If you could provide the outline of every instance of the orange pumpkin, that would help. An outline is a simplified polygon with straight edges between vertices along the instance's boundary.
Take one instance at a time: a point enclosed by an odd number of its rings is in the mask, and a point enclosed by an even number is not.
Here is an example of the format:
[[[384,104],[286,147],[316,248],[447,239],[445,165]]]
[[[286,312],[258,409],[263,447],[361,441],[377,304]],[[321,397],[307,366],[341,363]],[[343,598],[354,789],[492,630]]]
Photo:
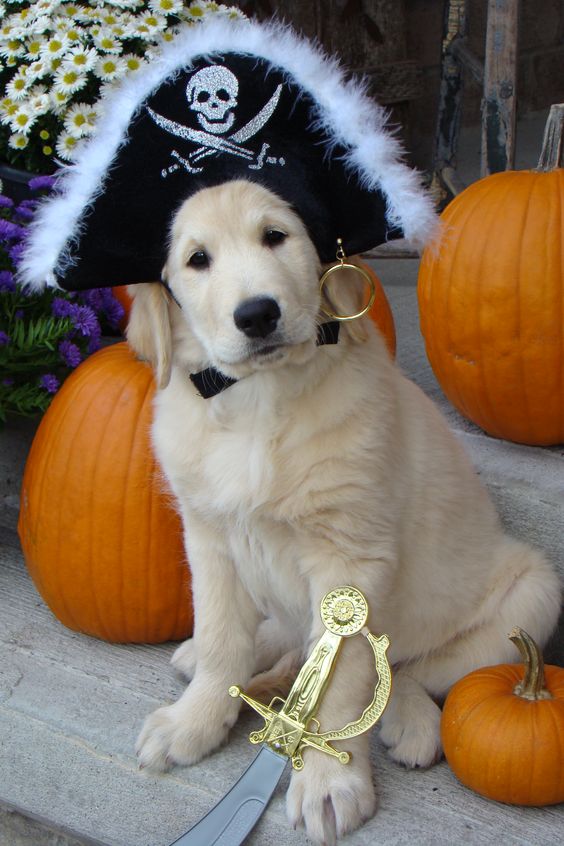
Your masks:
[[[373,280],[375,287],[375,298],[374,303],[368,314],[382,334],[386,343],[389,352],[392,357],[395,357],[396,351],[396,341],[395,326],[392,312],[383,287],[379,278],[369,265],[361,261],[359,263],[369,274]]]
[[[564,192],[564,170],[555,166],[557,160],[550,161],[545,149],[544,157],[554,169],[498,173],[476,182],[455,198],[442,214],[443,238],[439,248],[426,249],[421,263],[418,286],[421,327],[430,364],[446,396],[461,413],[493,436],[527,444],[546,445],[564,443],[564,368],[562,362],[564,343],[564,216],[561,211]]]
[[[154,384],[150,367],[136,360],[126,343],[120,343],[101,350],[82,363],[61,388],[41,422],[28,457],[22,487],[19,532],[26,563],[36,587],[54,614],[68,627],[106,640],[122,642],[157,642],[182,639],[192,632],[192,613],[188,570],[183,546],[181,524],[152,453],[149,440]]]
[[[518,665],[502,665],[480,669],[468,675],[455,684],[447,697],[442,714],[441,735],[447,762],[460,781],[485,797],[506,803],[521,805],[547,805],[564,802],[564,668],[543,665],[542,657],[533,640],[522,629],[515,629],[510,636],[523,654],[525,669]]]

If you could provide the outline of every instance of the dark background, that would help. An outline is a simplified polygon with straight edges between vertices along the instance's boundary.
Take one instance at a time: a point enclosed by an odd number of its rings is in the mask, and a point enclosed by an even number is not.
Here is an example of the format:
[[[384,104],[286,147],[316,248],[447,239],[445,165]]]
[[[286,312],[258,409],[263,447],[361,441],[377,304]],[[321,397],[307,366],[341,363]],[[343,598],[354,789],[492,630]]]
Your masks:
[[[441,0],[303,0],[240,0],[235,4],[227,1],[227,5],[238,5],[248,16],[266,20],[275,15],[289,22],[309,37],[318,39],[327,51],[338,54],[347,66],[370,77],[374,94],[380,102],[391,107],[393,121],[399,124],[413,164],[425,170],[431,169],[439,89],[440,57],[445,2]],[[564,101],[564,0],[521,0],[519,37],[518,118],[549,107],[553,103]],[[483,60],[488,0],[466,0],[468,46]],[[475,125],[480,122],[481,87],[466,73],[463,124]]]

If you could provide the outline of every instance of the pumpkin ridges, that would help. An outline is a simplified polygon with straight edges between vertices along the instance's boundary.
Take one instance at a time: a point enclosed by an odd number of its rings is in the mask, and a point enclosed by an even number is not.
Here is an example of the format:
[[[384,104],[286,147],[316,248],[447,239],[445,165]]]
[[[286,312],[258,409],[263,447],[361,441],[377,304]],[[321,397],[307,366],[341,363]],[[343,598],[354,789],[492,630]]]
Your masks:
[[[109,568],[100,570],[96,566],[95,556],[101,554],[99,550],[94,549],[95,540],[92,531],[89,532],[88,559],[90,563],[90,579],[93,587],[92,592],[97,612],[98,624],[105,639],[109,640],[113,639],[113,632],[111,626],[107,623],[108,615],[108,603],[112,603],[111,618],[115,617],[115,606],[119,609],[120,618],[124,618],[123,589],[123,574],[120,570],[120,589],[116,590],[117,586],[113,579],[109,579],[110,572]],[[102,504],[102,517],[100,524],[105,525],[112,530],[112,541],[114,528],[113,520],[108,523],[106,515],[106,501],[102,499],[97,500],[97,509],[95,509],[94,496],[96,491],[104,488],[104,481],[98,478],[102,465],[101,456],[108,454],[110,445],[108,436],[113,434],[112,423],[119,405],[119,398],[127,389],[128,385],[135,380],[136,374],[132,373],[116,397],[115,389],[112,394],[114,400],[111,413],[107,424],[104,428],[98,441],[95,461],[93,462],[92,483],[90,490],[90,512],[95,520],[97,511]],[[130,464],[129,459],[126,463],[123,480],[124,491]],[[100,610],[98,599],[100,593],[105,596],[104,610]],[[117,558],[121,558],[123,554],[123,546],[115,544],[119,551]],[[129,618],[125,618],[125,624],[126,636],[130,636],[127,630],[129,623]],[[131,443],[127,433],[122,430],[121,434],[126,436],[126,443]],[[113,382],[109,373],[105,382]],[[120,525],[119,529],[121,538],[124,526]],[[109,497],[114,495],[114,490],[107,492]],[[96,398],[91,397],[90,406]],[[124,498],[122,493],[120,500]]]
[[[57,594],[63,597],[63,605],[69,610],[72,606],[72,602],[67,601],[67,589],[64,583],[68,581],[69,574],[61,559],[61,542],[63,538],[62,525],[65,514],[71,503],[63,485],[62,491],[65,508],[60,508],[58,512],[57,529],[57,552],[56,557],[58,578],[57,583]],[[72,418],[79,412],[78,423],[74,424],[76,430],[80,433],[84,421],[91,411],[91,400],[82,407],[79,401],[81,391],[87,391],[88,386],[85,382],[78,385],[77,401],[74,408],[67,404],[67,411]],[[80,439],[75,437],[66,452],[65,460],[59,473],[59,478],[66,478],[70,467],[76,464],[78,452],[82,461],[85,456]],[[100,626],[104,629],[102,618],[96,595],[94,602],[94,612]],[[79,628],[72,610],[69,616],[71,623],[64,622],[72,628]],[[92,562],[91,538],[89,538],[88,562]],[[95,454],[99,455],[99,449],[92,442],[88,445],[90,449],[94,446]],[[92,487],[88,492],[89,512],[92,495]],[[98,435],[100,441],[103,436],[100,431]],[[58,441],[53,440],[53,449]],[[91,579],[91,565],[88,572]],[[81,595],[83,594],[84,586],[80,590]],[[73,598],[72,590],[69,599]],[[83,578],[83,584],[87,580]]]
[[[549,232],[542,228],[546,216],[547,194],[564,190],[564,173],[531,174],[527,172],[497,174],[472,185],[447,208],[443,216],[445,229],[451,224],[455,234],[433,263],[423,258],[420,277],[421,324],[431,365],[446,395],[461,412],[494,435],[539,444],[564,442],[564,385],[558,375],[562,368],[563,302],[551,309],[546,292],[551,291],[550,303],[554,302],[553,282],[561,292],[563,272],[559,266],[553,281],[548,272],[562,254],[562,232],[557,232],[559,206]],[[514,398],[519,392],[506,355],[519,356],[518,344],[511,341],[510,332],[505,330],[505,324],[514,328],[514,317],[509,309],[516,299],[510,292],[502,298],[504,277],[508,292],[515,272],[517,250],[511,254],[504,249],[505,229],[523,228],[524,212],[521,195],[530,193],[532,181],[535,185],[522,244],[524,255],[540,255],[540,260],[521,269],[520,281],[523,286],[533,274],[533,280],[526,285],[521,322],[533,327],[523,334],[529,347],[521,378],[526,387],[530,424],[526,421],[524,402]],[[484,296],[494,293],[476,311],[491,312],[475,342],[475,348],[480,343],[483,354],[467,352],[466,359],[476,358],[487,369],[482,382],[479,373],[466,372],[464,349],[458,350],[473,316],[472,309],[460,307],[449,315],[444,314],[444,299],[450,285],[455,287],[451,299],[456,303],[458,281],[465,282],[464,253],[473,276],[478,259],[483,262],[479,277],[483,283]],[[495,226],[488,226],[481,208],[477,208],[474,223],[457,236],[458,206],[475,206],[479,195],[487,196],[499,185],[499,219]],[[480,255],[476,250],[476,238],[489,231],[490,249]],[[499,275],[497,292],[488,292],[485,267],[489,267],[490,277]],[[495,420],[483,419],[487,392],[488,405],[495,405]],[[451,339],[446,343],[442,324],[451,328]],[[534,339],[535,325],[543,320],[539,338]],[[531,437],[529,432],[530,425],[540,433]],[[507,258],[513,259],[513,270],[508,269]],[[547,416],[556,421],[552,424],[542,422]],[[547,368],[552,374],[550,380],[545,375]],[[533,317],[527,322],[526,318],[532,309]],[[542,216],[531,208],[545,211]],[[458,261],[452,262],[455,250]],[[452,337],[459,343],[452,345]]]
[[[544,667],[540,651],[528,634],[516,627],[509,636],[522,653],[524,665],[501,665],[474,671],[454,684],[445,701],[441,723],[441,735],[446,758],[454,773],[463,784],[488,798],[510,804],[539,806],[564,802],[564,669],[549,665]]]
[[[131,428],[127,435],[127,441],[129,448],[127,455],[121,454],[124,465],[120,475],[122,479],[122,491],[120,498],[127,508],[127,497],[134,486],[134,493],[138,496],[138,488],[142,486],[144,479],[137,478],[140,468],[134,466],[133,457],[138,446],[139,427],[144,419],[144,403],[147,391],[147,386],[145,386],[144,397],[141,401],[141,395],[139,374],[135,374],[134,378],[123,385],[120,394],[120,399],[126,395],[129,390],[134,390],[140,407],[137,415],[130,420]],[[128,604],[132,604],[135,598],[135,608],[137,619],[133,621],[129,615],[125,615],[126,609],[124,601],[125,590],[124,579],[131,578],[132,574],[126,574],[122,571],[120,581],[120,589],[117,595],[120,606],[121,615],[125,620],[126,625],[125,629],[127,638],[132,639],[134,630],[141,622],[139,617],[147,601],[145,586],[140,583],[139,575],[131,586],[134,590]],[[146,510],[146,487],[145,485],[139,511],[139,524],[135,531],[140,532],[145,526]],[[127,539],[125,535],[125,527],[122,522],[120,526],[119,542],[120,546],[120,556],[124,555]],[[134,478],[135,486],[131,483]],[[141,601],[138,600],[142,593]]]
[[[24,477],[32,483],[45,472],[42,499],[37,499],[38,488],[27,489],[24,481],[22,516],[20,521],[22,546],[32,576],[45,601],[62,622],[79,631],[113,640],[149,641],[158,631],[160,640],[181,639],[190,634],[191,612],[188,572],[177,514],[164,505],[161,494],[152,485],[151,469],[157,465],[143,434],[148,434],[152,409],[146,402],[142,411],[137,404],[138,395],[147,396],[147,387],[153,384],[151,369],[137,361],[123,343],[94,354],[69,377],[41,424],[42,428],[32,446]],[[139,509],[125,514],[118,498],[130,452],[119,443],[120,432],[132,427],[131,420],[136,427],[139,448],[132,483],[139,494]],[[154,619],[143,627],[143,612],[116,619],[111,614],[122,613],[112,600],[121,589],[133,588],[133,603],[146,605]],[[120,561],[116,548],[116,539],[123,520],[134,525],[128,532],[129,557]],[[89,509],[88,498],[94,491],[107,501],[96,510],[97,525],[82,521]],[[142,592],[152,570],[159,571],[154,581],[156,602]],[[158,559],[147,558],[151,532],[155,532],[155,550],[160,546]],[[108,430],[99,461],[94,453],[104,427]],[[39,540],[34,550],[32,521],[39,521]],[[110,449],[110,472],[104,476],[105,446]],[[98,620],[95,601],[102,602],[104,618]],[[57,530],[64,511],[65,537]],[[59,542],[58,563],[53,568],[53,552]],[[163,505],[150,526],[146,517],[154,507],[156,516]],[[119,385],[130,380],[125,397]],[[91,547],[86,564],[85,560],[87,543]],[[118,414],[106,428],[110,414]],[[123,420],[119,415],[119,405],[124,409]],[[50,453],[46,470],[44,454]],[[88,576],[87,568],[94,568],[92,577]],[[130,605],[124,594],[123,606]],[[31,508],[24,507],[27,496]],[[78,474],[67,475],[74,468]],[[135,491],[128,492],[134,501]]]
[[[492,399],[492,393],[495,397],[495,392],[488,383],[488,376],[484,361],[483,349],[484,331],[484,310],[480,308],[477,312],[479,330],[477,335],[478,339],[478,353],[476,357],[476,365],[478,369],[480,382],[484,388],[484,405],[480,403],[481,397],[477,397],[478,412],[484,420],[490,420],[494,425],[496,416]],[[484,263],[487,250],[483,249],[480,253],[480,261],[477,276],[479,283],[478,299],[482,302],[483,288],[491,284],[491,280],[484,271]],[[498,222],[498,215],[497,210],[494,205],[490,210],[490,217],[482,220],[482,224],[486,245],[490,237],[492,229]],[[483,207],[484,198],[498,189],[498,184],[494,179],[489,185],[489,191],[481,193],[480,211]],[[510,185],[500,199],[501,203],[511,191]]]

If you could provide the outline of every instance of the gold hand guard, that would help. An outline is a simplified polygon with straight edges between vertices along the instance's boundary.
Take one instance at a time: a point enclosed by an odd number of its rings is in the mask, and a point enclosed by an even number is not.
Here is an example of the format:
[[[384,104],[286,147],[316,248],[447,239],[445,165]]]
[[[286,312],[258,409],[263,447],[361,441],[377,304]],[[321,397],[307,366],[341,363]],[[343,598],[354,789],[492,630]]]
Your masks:
[[[286,700],[277,697],[267,706],[249,697],[237,685],[228,689],[231,696],[239,696],[265,719],[264,729],[250,733],[251,743],[265,743],[275,751],[291,758],[293,767],[298,770],[303,768],[302,749],[309,746],[336,757],[343,763],[349,763],[350,753],[337,751],[329,742],[353,737],[366,731],[374,725],[385,709],[391,692],[391,670],[386,654],[389,644],[388,635],[374,636],[365,626],[368,614],[368,607],[364,595],[354,587],[345,586],[334,589],[324,597],[321,604],[321,616],[327,630],[318,642],[297,677]],[[328,683],[343,637],[350,637],[360,632],[365,635],[373,650],[377,675],[373,698],[359,719],[338,730],[321,732],[315,714]],[[279,711],[273,707],[275,702],[283,702]]]

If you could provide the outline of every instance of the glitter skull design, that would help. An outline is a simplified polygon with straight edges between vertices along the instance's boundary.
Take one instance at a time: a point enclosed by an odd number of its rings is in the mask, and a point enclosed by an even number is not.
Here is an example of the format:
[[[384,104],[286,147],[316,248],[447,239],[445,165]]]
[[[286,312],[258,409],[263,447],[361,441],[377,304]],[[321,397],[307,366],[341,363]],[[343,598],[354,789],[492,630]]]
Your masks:
[[[232,128],[235,121],[239,94],[239,81],[232,71],[222,65],[210,65],[200,69],[191,76],[186,86],[186,96],[189,110],[195,113],[200,128],[194,128],[170,119],[148,107],[147,111],[151,118],[161,129],[177,137],[194,143],[196,147],[187,157],[174,148],[169,152],[174,162],[160,171],[163,179],[179,170],[195,173],[203,172],[207,161],[221,154],[225,154],[246,160],[250,170],[260,170],[266,165],[285,165],[285,158],[267,155],[270,144],[262,143],[260,150],[252,150],[243,144],[257,134],[274,114],[282,92],[282,84],[278,84],[267,102],[254,117],[235,132],[227,134]]]

